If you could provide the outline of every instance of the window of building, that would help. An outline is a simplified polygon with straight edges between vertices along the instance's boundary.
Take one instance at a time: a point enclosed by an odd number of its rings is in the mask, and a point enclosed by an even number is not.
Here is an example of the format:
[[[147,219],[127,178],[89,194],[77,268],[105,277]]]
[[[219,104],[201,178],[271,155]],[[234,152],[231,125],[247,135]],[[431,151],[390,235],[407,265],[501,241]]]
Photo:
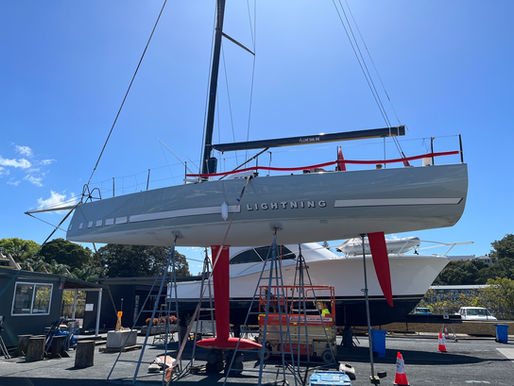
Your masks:
[[[259,247],[250,249],[242,252],[231,259],[230,264],[237,264],[259,262],[264,261],[268,255],[270,246],[266,246],[264,247]],[[296,257],[287,247],[283,246],[279,246],[279,251],[281,251],[282,256],[282,260],[291,259],[295,259]]]
[[[12,310],[12,315],[48,315],[50,311],[51,298],[53,286],[53,284],[33,283],[16,282],[15,287]]]

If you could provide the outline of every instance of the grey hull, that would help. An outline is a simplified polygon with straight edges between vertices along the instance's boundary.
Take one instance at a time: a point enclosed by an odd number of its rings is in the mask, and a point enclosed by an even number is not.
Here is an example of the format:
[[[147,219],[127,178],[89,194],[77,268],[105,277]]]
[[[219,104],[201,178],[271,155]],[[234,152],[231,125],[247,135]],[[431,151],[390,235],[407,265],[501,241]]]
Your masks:
[[[278,228],[278,242],[286,244],[355,237],[362,233],[378,232],[393,233],[451,226],[458,221],[464,210],[468,184],[466,164],[450,165],[294,175],[257,177],[250,180],[240,196],[247,179],[241,178],[182,185],[146,191],[82,204],[77,207],[67,233],[67,239],[75,241],[143,245],[170,245],[176,234],[178,246],[205,246],[219,244],[238,246],[271,244],[274,229]]]

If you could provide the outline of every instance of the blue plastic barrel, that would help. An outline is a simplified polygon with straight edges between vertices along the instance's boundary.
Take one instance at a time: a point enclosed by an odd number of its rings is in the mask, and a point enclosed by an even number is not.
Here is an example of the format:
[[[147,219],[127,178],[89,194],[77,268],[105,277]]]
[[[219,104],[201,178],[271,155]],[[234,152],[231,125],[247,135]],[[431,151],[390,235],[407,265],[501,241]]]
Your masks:
[[[386,351],[386,343],[385,345],[386,331],[384,330],[377,330],[373,329],[371,330],[372,340],[372,349],[380,358],[385,357]]]
[[[312,386],[317,385],[315,386],[336,385],[351,386],[351,382],[349,376],[342,372],[330,371],[317,371],[311,375],[309,385]]]
[[[496,328],[496,341],[500,343],[508,343],[508,325],[500,324],[495,324]]]

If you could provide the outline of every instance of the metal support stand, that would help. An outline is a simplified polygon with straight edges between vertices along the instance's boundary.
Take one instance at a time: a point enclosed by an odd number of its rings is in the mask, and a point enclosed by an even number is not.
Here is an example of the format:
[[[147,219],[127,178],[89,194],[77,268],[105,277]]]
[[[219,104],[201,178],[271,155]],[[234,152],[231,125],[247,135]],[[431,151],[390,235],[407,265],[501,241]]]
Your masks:
[[[172,379],[175,381],[187,375],[195,365],[196,347],[196,343],[198,340],[198,335],[202,335],[206,334],[203,322],[208,322],[207,326],[208,334],[214,336],[215,334],[215,324],[214,313],[215,309],[213,304],[212,289],[212,266],[206,248],[202,272],[199,298],[199,302],[191,320],[188,326],[184,340],[188,339],[190,333],[193,333],[193,347],[190,361],[184,365],[183,369]],[[203,307],[205,290],[208,289],[208,307]],[[182,353],[185,341],[183,341],[178,356],[180,357]],[[204,314],[208,311],[209,319],[206,320]]]
[[[144,342],[141,348],[141,352],[137,361],[131,360],[124,360],[120,359],[122,352],[123,352],[129,338],[129,334],[120,348],[118,355],[106,379],[109,380],[118,362],[136,362],[136,368],[132,380],[132,384],[136,383],[141,363],[153,363],[143,361],[143,356],[148,343],[148,339],[153,326],[153,322],[160,303],[160,299],[163,293],[164,284],[168,281],[174,283],[175,295],[175,310],[171,310],[171,297],[168,302],[169,293],[165,295],[168,306],[165,329],[166,337],[164,342],[165,354],[165,359],[168,354],[168,348],[169,318],[172,312],[176,312],[177,324],[179,319],[178,306],[178,299],[176,291],[175,256],[176,237],[167,256],[166,261],[160,274],[155,280],[143,304],[139,313],[135,319],[130,331],[138,331],[135,327],[136,322],[144,311],[146,303],[152,295],[153,290],[159,281],[159,289],[155,299],[150,320],[148,324]],[[163,372],[162,384],[168,383],[164,379],[166,371]],[[180,333],[177,340],[180,347]],[[179,360],[178,368],[182,368]]]
[[[318,295],[316,295],[315,287],[310,276],[306,262],[302,253],[301,245],[298,245],[299,250],[295,273],[295,277],[293,281],[293,287],[298,286],[298,293],[297,298],[299,306],[298,313],[303,320],[305,328],[305,341],[307,348],[307,357],[304,363],[306,367],[303,378],[300,372],[301,359],[300,352],[300,337],[298,337],[297,358],[297,364],[298,374],[302,384],[306,384],[309,371],[316,367],[320,367],[319,363],[311,362],[311,353],[309,349],[309,337],[308,324],[306,287],[305,278],[306,273],[308,281],[307,287],[311,288],[314,299],[314,303],[318,305]],[[323,316],[320,309],[317,309],[317,316],[319,316],[324,335],[315,337],[319,338],[325,338],[329,351],[328,355],[324,353],[322,358],[324,362],[322,366],[326,368],[330,364],[338,369],[338,364],[335,353],[336,349],[336,345],[330,341],[327,331],[328,327],[324,323]],[[332,311],[335,318],[335,308]]]
[[[365,298],[366,310],[367,321],[368,333],[369,351],[371,371],[370,380],[371,384],[380,384],[379,378],[375,375],[374,366],[373,352],[372,343],[373,345],[372,339],[371,328],[370,313],[368,292],[367,273],[366,266],[365,239],[366,234],[361,234],[362,246],[363,263],[364,281],[364,288],[363,290]]]
[[[258,372],[258,385],[262,384],[264,373],[276,374],[276,378],[275,383],[289,384],[286,377],[286,371],[292,375],[296,386],[298,382],[297,375],[292,347],[290,328],[290,322],[288,312],[284,309],[285,301],[285,297],[281,263],[278,254],[276,239],[277,228],[275,230],[274,238],[263,265],[245,321],[241,331],[240,337],[233,354],[226,372],[226,376],[224,382],[224,386],[232,371],[238,374],[242,373],[242,365],[239,346],[242,338],[247,336],[251,332],[248,328],[248,322],[250,315],[264,316],[264,320],[263,329],[260,334],[261,338],[259,343],[261,344],[259,366],[259,370],[249,369],[245,369],[245,371],[252,372]],[[270,354],[267,340],[268,330],[268,324],[270,320],[270,305],[271,301],[275,304],[279,322],[285,318],[286,322],[286,327],[284,332],[281,323],[279,323],[279,331],[280,341],[279,346],[281,354],[281,364],[277,366],[277,371],[269,370],[265,370],[265,363]],[[260,297],[261,283],[263,280],[268,283],[264,295],[266,298],[265,311],[264,315],[259,315],[259,312],[253,311],[253,307],[257,297]],[[281,291],[276,291],[276,297],[272,299],[272,287],[283,290]],[[264,273],[269,266],[268,277],[264,277]],[[286,363],[286,354],[290,359],[290,363]]]
[[[6,346],[2,337],[0,335],[0,351],[6,360],[7,359],[11,359],[11,357]]]

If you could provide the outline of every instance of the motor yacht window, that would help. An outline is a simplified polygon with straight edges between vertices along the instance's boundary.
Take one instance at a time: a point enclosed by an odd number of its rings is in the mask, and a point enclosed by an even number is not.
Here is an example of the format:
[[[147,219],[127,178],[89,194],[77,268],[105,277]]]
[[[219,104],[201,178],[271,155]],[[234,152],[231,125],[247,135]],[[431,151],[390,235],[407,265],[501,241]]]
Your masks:
[[[268,255],[270,246],[266,246],[264,247],[259,247],[247,250],[242,252],[235,256],[231,259],[230,264],[239,264],[246,263],[261,262],[265,260]],[[279,251],[282,255],[282,260],[291,259],[295,259],[296,256],[285,246],[279,246]]]

